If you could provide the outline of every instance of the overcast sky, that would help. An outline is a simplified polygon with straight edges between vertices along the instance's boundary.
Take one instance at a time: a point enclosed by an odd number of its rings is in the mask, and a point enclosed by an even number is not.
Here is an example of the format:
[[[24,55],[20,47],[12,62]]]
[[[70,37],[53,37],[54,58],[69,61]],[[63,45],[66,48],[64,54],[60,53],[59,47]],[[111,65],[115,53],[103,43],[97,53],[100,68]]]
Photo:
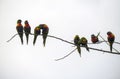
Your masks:
[[[0,0],[0,37],[1,35],[0,42],[0,79],[120,79],[120,56],[118,55],[109,54],[97,51],[90,50],[90,52],[87,52],[83,47],[82,50],[82,55],[81,59],[77,51],[73,53],[68,57],[62,60],[58,61],[53,60],[61,57],[65,55],[74,49],[73,45],[51,38],[47,38],[46,47],[43,47],[42,41],[42,37],[39,36],[36,42],[36,44],[34,47],[32,43],[33,41],[33,36],[30,36],[29,43],[27,46],[26,43],[25,34],[24,37],[24,46],[23,44],[22,46],[20,41],[19,36],[17,36],[12,40],[9,43],[5,42],[15,34],[17,33],[16,28],[16,21],[19,19],[23,20],[22,25],[26,19],[27,20],[28,20],[31,26],[31,32],[33,33],[34,29],[37,25],[42,24],[44,23],[48,25],[50,30],[49,33],[51,35],[57,36],[69,41],[73,42],[73,37],[77,34],[81,37],[85,36],[88,40],[88,42],[91,42],[90,39],[91,34],[96,34],[101,31],[101,35],[106,39],[107,37],[106,33],[107,31],[111,31],[115,34],[116,38],[115,41],[120,42],[120,0]],[[109,46],[104,43],[100,44],[94,45],[88,45],[91,47],[107,50],[109,50]],[[116,44],[114,44],[114,48],[118,49],[120,52],[120,45]]]

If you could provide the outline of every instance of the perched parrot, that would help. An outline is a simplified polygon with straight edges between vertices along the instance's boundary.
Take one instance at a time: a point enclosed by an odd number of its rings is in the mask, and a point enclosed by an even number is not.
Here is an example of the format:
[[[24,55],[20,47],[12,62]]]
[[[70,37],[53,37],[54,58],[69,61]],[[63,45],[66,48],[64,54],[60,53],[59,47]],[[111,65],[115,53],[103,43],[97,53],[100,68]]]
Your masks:
[[[80,55],[81,58],[81,53],[80,42],[80,38],[77,34],[74,38],[74,43],[77,47],[78,52]]]
[[[33,44],[34,46],[38,35],[40,35],[41,31],[39,26],[37,26],[36,28],[35,26],[34,33],[34,39]]]
[[[41,24],[39,25],[42,30],[43,42],[44,47],[45,46],[46,40],[49,30],[48,26],[45,24]]]
[[[23,43],[23,27],[21,23],[23,21],[19,19],[18,21],[17,19],[17,24],[16,29],[18,33],[21,40],[22,45]]]
[[[83,46],[85,46],[86,50],[89,51],[89,49],[87,44],[88,42],[86,38],[84,37],[83,36],[80,40],[80,44]]]
[[[98,36],[96,36],[93,34],[92,33],[91,38],[92,43],[96,43],[99,42]]]
[[[113,33],[109,31],[110,32],[107,32],[108,37],[107,38],[110,45],[110,50],[112,53],[112,48],[115,38],[114,34]]]
[[[29,35],[31,32],[31,28],[28,21],[27,20],[23,23],[25,24],[24,29],[26,37],[27,43],[28,44]]]

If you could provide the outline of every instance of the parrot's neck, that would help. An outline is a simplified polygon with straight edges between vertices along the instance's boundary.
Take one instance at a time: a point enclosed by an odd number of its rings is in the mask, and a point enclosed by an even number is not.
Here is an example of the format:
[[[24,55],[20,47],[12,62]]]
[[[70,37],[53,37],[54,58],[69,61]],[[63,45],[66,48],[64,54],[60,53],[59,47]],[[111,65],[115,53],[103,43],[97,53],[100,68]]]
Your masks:
[[[22,26],[22,24],[20,23],[18,23],[17,26]]]
[[[98,39],[96,37],[92,37],[93,41],[94,40]]]
[[[25,27],[29,27],[29,24],[25,24]]]
[[[38,31],[41,29],[38,27],[36,27],[35,30]]]
[[[44,28],[48,28],[47,25],[44,25]]]

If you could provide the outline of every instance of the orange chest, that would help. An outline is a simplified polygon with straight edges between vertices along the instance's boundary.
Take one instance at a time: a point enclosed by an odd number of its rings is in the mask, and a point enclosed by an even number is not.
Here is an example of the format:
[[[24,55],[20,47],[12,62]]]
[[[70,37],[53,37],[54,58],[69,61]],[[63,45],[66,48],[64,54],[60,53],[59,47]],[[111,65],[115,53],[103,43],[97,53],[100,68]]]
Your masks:
[[[112,34],[107,37],[109,38],[114,38],[116,37]]]
[[[25,27],[30,27],[29,24],[25,24]]]
[[[23,25],[19,23],[18,22],[17,27],[21,27]]]

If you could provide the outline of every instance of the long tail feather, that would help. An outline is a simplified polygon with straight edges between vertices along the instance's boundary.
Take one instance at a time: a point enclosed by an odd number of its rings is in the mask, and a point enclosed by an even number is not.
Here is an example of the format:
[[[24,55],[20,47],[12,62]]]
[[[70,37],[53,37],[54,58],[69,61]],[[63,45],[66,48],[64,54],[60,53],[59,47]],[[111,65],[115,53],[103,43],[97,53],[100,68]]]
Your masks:
[[[28,45],[29,35],[30,34],[26,34],[26,39]]]
[[[77,46],[77,49],[80,56],[81,58],[81,50],[80,46]]]
[[[19,33],[20,38],[21,40],[21,44],[23,44],[23,33]]]
[[[34,46],[37,38],[37,35],[35,35],[34,38],[33,44]]]
[[[19,37],[21,38],[21,42],[23,45],[23,37]]]
[[[85,46],[87,51],[89,52],[89,49],[87,44],[86,46]]]
[[[110,50],[112,53],[112,47],[113,43],[110,43]]]
[[[43,36],[43,44],[45,47],[47,35],[45,33]]]
[[[43,42],[44,47],[45,47],[46,39],[44,39]]]

